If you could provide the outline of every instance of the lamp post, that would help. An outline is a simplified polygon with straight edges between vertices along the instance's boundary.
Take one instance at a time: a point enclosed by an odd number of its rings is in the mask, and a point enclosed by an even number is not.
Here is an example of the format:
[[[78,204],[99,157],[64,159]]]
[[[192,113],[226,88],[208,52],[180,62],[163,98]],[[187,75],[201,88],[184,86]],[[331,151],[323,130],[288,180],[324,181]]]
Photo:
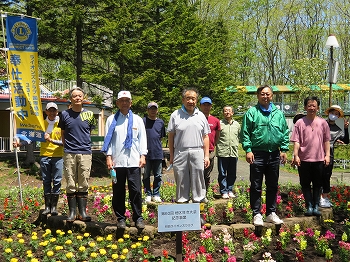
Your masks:
[[[327,40],[326,45],[327,48],[330,48],[329,68],[328,80],[329,84],[329,108],[332,104],[332,84],[335,84],[337,79],[338,66],[338,62],[334,60],[333,56],[333,52],[334,48],[338,48],[339,46],[337,39],[336,39],[335,35],[331,34],[330,34]]]

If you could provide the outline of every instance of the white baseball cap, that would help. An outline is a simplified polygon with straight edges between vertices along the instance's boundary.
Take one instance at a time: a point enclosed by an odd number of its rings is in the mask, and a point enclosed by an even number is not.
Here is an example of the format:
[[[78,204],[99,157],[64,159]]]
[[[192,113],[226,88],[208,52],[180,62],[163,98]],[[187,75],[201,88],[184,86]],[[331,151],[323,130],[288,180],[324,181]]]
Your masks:
[[[56,108],[54,109],[58,110],[58,106],[54,103],[53,102],[49,102],[46,106],[46,110],[49,110],[51,108]]]
[[[118,94],[117,100],[118,99],[123,98],[127,98],[131,99],[131,95],[130,91],[120,91]]]

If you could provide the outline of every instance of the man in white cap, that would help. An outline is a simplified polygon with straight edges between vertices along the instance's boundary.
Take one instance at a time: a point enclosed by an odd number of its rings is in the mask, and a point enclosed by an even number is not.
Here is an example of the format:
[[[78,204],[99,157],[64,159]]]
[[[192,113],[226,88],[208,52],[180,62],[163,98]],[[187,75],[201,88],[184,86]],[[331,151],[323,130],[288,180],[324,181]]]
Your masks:
[[[103,147],[101,151],[106,155],[106,163],[109,170],[115,169],[117,181],[113,185],[113,192],[112,205],[118,221],[116,226],[121,229],[126,229],[126,219],[125,214],[126,208],[125,203],[126,193],[125,186],[126,180],[128,181],[129,197],[133,213],[132,218],[138,229],[143,229],[145,226],[142,216],[142,195],[141,168],[145,166],[146,162],[147,148],[147,137],[145,127],[142,118],[135,114],[131,111],[132,101],[131,95],[129,91],[119,91],[116,103],[119,109],[115,115],[109,116],[106,122],[106,126],[107,134],[106,134]]]
[[[326,122],[327,120],[330,130],[330,134],[331,138],[330,143],[330,164],[324,168],[323,172],[322,185],[322,192],[319,203],[320,207],[327,208],[333,206],[329,199],[330,185],[330,180],[334,163],[334,146],[336,142],[343,144],[349,144],[349,134],[348,129],[349,123],[347,119],[344,119],[344,131],[336,124],[336,120],[344,117],[344,113],[340,106],[336,105],[332,105],[332,106],[328,108],[324,113],[328,116]]]
[[[58,114],[58,107],[54,102],[49,102],[46,106],[45,112],[47,116],[44,123],[45,125],[45,132],[44,137],[46,141],[41,143],[40,148],[40,166],[43,184],[45,207],[44,211],[41,213],[44,215],[50,214],[54,216],[58,215],[57,206],[60,192],[63,169],[63,144],[61,138],[61,130],[58,126],[59,119]],[[28,144],[28,141],[25,140],[13,146],[22,146]]]
[[[143,183],[146,195],[145,203],[148,203],[152,201],[157,202],[162,202],[160,195],[160,188],[162,180],[162,163],[163,159],[162,138],[166,136],[164,121],[157,117],[158,113],[158,104],[155,102],[150,102],[147,107],[147,116],[143,118],[146,130],[147,136],[147,148],[148,152],[146,158],[146,163],[145,170],[143,176]],[[151,189],[150,178],[152,171],[154,176],[153,183],[153,190]]]

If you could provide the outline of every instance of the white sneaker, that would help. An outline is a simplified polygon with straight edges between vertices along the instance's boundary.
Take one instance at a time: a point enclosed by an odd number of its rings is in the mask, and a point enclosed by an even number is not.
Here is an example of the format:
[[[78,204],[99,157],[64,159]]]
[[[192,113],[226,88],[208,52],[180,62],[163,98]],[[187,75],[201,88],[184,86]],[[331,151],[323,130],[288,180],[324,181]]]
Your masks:
[[[229,192],[228,194],[229,198],[235,198],[236,196],[232,193],[234,192]]]
[[[260,213],[256,215],[255,215],[253,219],[253,224],[256,226],[263,226],[263,218],[261,214]]]
[[[162,198],[161,200],[160,196],[153,196],[152,199],[153,202],[157,202],[158,203],[162,202]]]
[[[283,224],[283,222],[273,211],[271,214],[266,217],[266,222],[275,224],[280,225],[278,224]]]
[[[225,194],[222,194],[222,198],[225,199],[229,199],[229,195],[227,193],[223,193]]]
[[[146,196],[145,201],[146,203],[150,203],[151,201],[151,196]]]
[[[330,208],[332,205],[328,198],[320,198],[319,205],[320,207],[325,208]]]

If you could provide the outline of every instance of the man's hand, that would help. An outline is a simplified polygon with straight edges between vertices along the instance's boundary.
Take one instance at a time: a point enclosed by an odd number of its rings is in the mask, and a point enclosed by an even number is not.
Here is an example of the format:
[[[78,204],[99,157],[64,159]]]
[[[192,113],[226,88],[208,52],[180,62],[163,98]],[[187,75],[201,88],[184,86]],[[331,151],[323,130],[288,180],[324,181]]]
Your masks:
[[[113,168],[113,164],[112,157],[110,156],[106,156],[106,161],[107,169],[109,169],[109,170]]]
[[[145,166],[146,162],[145,155],[141,155],[140,157],[139,166],[141,168]]]
[[[250,152],[246,153],[246,160],[249,164],[253,164],[254,160],[254,156],[253,152]]]
[[[284,165],[287,161],[287,154],[285,152],[281,152],[280,155],[281,164],[283,164]]]
[[[209,167],[210,163],[210,161],[209,157],[205,157],[204,160],[204,168],[205,168]]]

